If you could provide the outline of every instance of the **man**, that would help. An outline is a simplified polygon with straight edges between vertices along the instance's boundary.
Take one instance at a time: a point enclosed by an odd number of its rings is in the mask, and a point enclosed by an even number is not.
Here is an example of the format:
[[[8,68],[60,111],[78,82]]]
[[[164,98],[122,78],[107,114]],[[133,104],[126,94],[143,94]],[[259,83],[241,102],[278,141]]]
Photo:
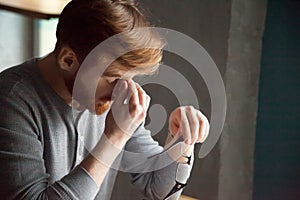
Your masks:
[[[66,7],[61,14],[57,28],[57,43],[54,51],[43,58],[32,59],[20,65],[4,71],[0,76],[0,100],[1,104],[0,125],[0,199],[80,199],[84,200],[95,199],[110,199],[117,168],[131,173],[132,182],[141,192],[145,199],[177,199],[186,183],[192,163],[191,158],[194,144],[205,140],[208,134],[209,126],[206,118],[201,112],[190,106],[180,107],[174,110],[169,117],[169,126],[170,132],[167,143],[173,138],[183,138],[183,142],[168,151],[162,159],[173,161],[165,166],[157,166],[164,149],[151,138],[150,131],[146,130],[143,126],[150,98],[140,86],[131,79],[135,76],[154,73],[161,59],[162,40],[150,29],[142,34],[135,29],[150,26],[133,2],[128,1],[90,0],[73,0]],[[81,68],[88,55],[96,46],[110,37],[124,32],[122,43],[131,48],[156,44],[157,48],[138,48],[119,57],[98,77],[81,83],[82,95],[74,96],[76,79]],[[95,81],[97,86],[92,100],[84,94]],[[142,163],[125,152],[132,152],[136,155],[148,155]],[[111,55],[117,50],[112,47],[106,51]],[[149,167],[147,160],[153,158]],[[74,111],[74,105],[78,110]]]

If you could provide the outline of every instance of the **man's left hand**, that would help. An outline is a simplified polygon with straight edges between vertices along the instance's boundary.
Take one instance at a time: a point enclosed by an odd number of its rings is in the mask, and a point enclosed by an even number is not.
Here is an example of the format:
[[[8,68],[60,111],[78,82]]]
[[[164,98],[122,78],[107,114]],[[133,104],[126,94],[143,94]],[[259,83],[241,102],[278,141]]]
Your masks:
[[[169,130],[172,137],[177,139],[181,137],[183,138],[185,144],[192,145],[196,143],[203,143],[206,139],[208,135],[210,126],[208,120],[204,114],[203,114],[192,106],[183,106],[175,109],[171,114],[169,118]]]

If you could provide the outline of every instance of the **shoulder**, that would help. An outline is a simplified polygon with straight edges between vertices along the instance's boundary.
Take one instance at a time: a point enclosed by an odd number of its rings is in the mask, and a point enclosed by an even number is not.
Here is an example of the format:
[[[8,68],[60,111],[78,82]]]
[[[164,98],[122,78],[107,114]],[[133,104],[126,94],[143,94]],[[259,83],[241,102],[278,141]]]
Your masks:
[[[31,59],[21,64],[7,69],[0,73],[0,86],[1,84],[0,91],[0,96],[4,96],[6,97],[13,96],[13,94],[18,94],[22,93],[31,89],[32,75],[33,77],[35,67],[36,65],[36,59]]]
[[[34,122],[33,113],[33,108],[35,105],[32,97],[34,92],[34,87],[32,83],[34,80],[32,79],[35,60],[33,59],[24,63],[10,68],[0,73],[0,103],[1,107],[0,120],[0,127],[5,128],[8,130],[17,131],[22,130],[24,133],[25,129],[32,129],[33,131],[33,127],[36,127]]]
[[[7,95],[13,90],[20,84],[26,84],[27,80],[31,79],[30,78],[33,74],[33,70],[35,67],[36,63],[36,59],[31,59],[19,65],[15,66],[12,67],[5,70],[0,73],[0,84],[1,86],[0,91],[1,95]]]
[[[20,109],[27,110],[29,109],[29,101],[33,98],[28,98],[34,93],[33,84],[34,80],[32,78],[33,74],[33,70],[35,67],[35,59],[31,59],[21,64],[7,69],[0,73],[0,103],[2,107],[2,111],[6,111],[9,112],[0,114],[5,116],[14,111],[17,113],[20,113]]]

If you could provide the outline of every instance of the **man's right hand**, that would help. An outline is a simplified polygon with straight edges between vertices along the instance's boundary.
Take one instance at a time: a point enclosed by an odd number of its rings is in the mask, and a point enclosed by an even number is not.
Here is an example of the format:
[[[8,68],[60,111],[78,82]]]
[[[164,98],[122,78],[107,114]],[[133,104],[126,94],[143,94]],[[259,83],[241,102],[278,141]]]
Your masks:
[[[114,101],[106,118],[104,134],[99,141],[90,154],[81,162],[80,166],[84,168],[87,171],[97,184],[100,187],[108,171],[115,159],[119,154],[126,143],[140,124],[145,120],[147,110],[150,102],[150,98],[142,88],[138,84],[131,80],[119,80],[116,88],[113,93]],[[129,98],[128,104],[124,104],[127,100]]]
[[[123,140],[127,141],[132,135],[137,128],[145,119],[148,107],[150,102],[150,98],[142,88],[136,83],[132,80],[126,80],[120,79],[116,85],[112,95],[114,97],[114,101],[108,114],[106,119],[105,128],[104,132],[109,139],[113,142],[116,140]]]

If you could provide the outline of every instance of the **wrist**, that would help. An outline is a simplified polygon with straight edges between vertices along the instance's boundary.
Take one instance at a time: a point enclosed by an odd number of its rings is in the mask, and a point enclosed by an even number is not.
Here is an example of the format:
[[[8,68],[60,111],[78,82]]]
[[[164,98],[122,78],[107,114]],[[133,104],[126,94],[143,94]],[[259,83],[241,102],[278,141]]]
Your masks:
[[[114,146],[122,148],[130,138],[131,137],[126,134],[120,131],[121,132],[110,133],[104,132],[105,137],[111,142]]]
[[[190,162],[190,160],[194,152],[194,145],[188,145],[183,142],[179,142],[171,147],[167,152],[170,158],[177,162],[178,163],[185,163]]]
[[[109,169],[112,167],[113,163],[118,156],[122,151],[125,144],[126,143],[124,139],[120,140],[113,140],[113,138],[109,138],[104,133],[96,145],[90,153],[80,164],[80,166],[86,170],[88,174],[92,177],[98,186],[99,187],[100,187]]]
[[[181,144],[181,149],[180,154],[185,157],[187,157],[191,156],[194,152],[194,145],[188,145],[183,142],[182,146]]]

